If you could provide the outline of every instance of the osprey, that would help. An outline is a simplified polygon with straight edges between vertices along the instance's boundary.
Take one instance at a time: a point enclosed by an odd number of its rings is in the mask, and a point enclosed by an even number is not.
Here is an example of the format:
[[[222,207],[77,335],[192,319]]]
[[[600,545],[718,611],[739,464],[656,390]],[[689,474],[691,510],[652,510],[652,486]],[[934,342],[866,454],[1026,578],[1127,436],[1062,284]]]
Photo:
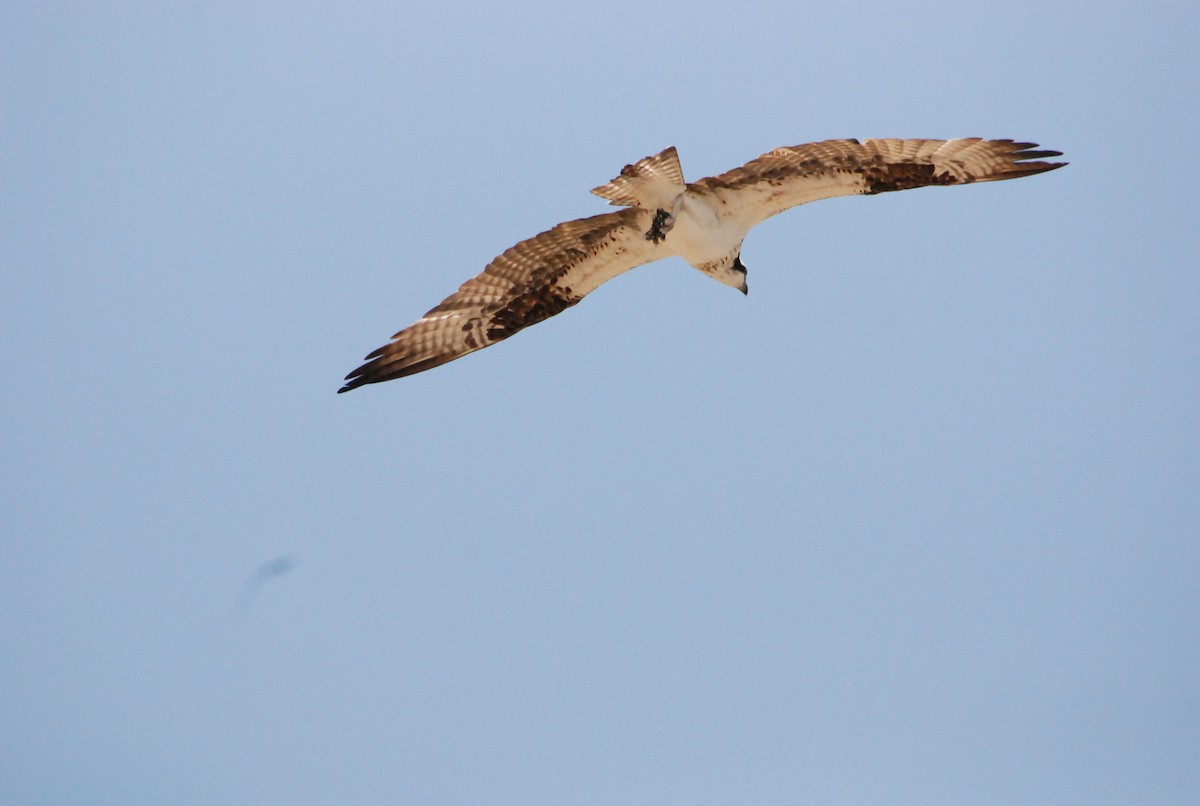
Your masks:
[[[623,210],[562,223],[507,250],[414,324],[395,334],[389,343],[366,356],[366,362],[349,374],[339,392],[424,371],[495,343],[572,306],[603,283],[630,269],[670,256],[678,256],[706,275],[745,294],[747,271],[740,258],[742,242],[749,230],[768,218],[800,204],[838,196],[869,195],[912,188],[1010,179],[1049,171],[1067,164],[1039,161],[1062,155],[1031,143],[969,138],[946,140],[913,139],[833,140],[776,149],[726,173],[686,184],[674,146],[625,167],[617,178],[591,191]]]

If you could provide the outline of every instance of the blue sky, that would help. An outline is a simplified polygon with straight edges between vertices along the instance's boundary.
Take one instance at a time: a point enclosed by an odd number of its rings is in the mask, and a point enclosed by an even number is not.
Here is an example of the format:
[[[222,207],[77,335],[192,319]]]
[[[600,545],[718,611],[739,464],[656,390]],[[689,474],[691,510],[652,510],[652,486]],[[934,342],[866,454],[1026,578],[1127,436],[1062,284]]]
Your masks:
[[[1195,803],[1200,796],[1200,281],[1195,195],[1199,13],[1193,3],[1160,3],[1133,11],[1081,3],[828,5],[611,3],[405,6],[401,4],[11,4],[0,12],[0,239],[4,446],[0,492],[0,801],[7,803]],[[559,221],[605,210],[587,191],[637,158],[675,144],[689,179],[723,171],[774,147],[840,136],[1026,138],[1065,152],[1070,168],[1020,181],[821,202],[770,220],[746,239],[747,298],[672,260],[623,275],[568,312],[502,344],[424,374],[336,396],[343,374],[510,245]]]

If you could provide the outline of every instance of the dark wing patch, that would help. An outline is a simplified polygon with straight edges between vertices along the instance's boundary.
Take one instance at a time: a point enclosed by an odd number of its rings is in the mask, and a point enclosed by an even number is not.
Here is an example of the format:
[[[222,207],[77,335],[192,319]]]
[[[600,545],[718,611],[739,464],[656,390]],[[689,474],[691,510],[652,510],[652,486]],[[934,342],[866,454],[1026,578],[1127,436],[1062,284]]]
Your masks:
[[[492,317],[486,332],[488,341],[493,342],[506,338],[520,330],[549,318],[578,303],[582,298],[573,295],[570,288],[544,284],[542,285],[529,285],[519,289],[517,295],[503,308],[497,311]]]
[[[957,184],[956,180],[947,174],[937,175],[934,164],[920,164],[906,163],[890,164],[877,160],[861,165],[860,171],[867,185],[866,194],[875,194],[927,186]]]

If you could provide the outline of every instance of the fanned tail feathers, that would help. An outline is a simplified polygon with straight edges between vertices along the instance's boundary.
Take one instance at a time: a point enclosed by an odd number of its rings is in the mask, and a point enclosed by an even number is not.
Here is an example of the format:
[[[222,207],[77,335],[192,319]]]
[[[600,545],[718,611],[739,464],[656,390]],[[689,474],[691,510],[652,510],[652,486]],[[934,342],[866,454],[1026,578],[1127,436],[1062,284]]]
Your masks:
[[[675,199],[686,189],[676,149],[672,146],[652,156],[647,157],[623,168],[620,175],[604,185],[594,188],[591,192],[607,200],[614,206],[640,207],[647,210],[671,209]]]

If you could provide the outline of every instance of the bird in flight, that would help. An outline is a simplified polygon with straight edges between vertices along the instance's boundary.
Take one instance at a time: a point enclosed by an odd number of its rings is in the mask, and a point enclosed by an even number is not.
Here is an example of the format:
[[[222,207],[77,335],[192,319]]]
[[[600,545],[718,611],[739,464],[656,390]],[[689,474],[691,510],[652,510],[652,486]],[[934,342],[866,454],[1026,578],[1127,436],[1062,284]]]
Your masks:
[[[1034,143],[968,138],[946,140],[908,139],[832,140],[776,149],[726,173],[686,184],[674,146],[625,167],[617,178],[591,191],[622,210],[565,222],[509,248],[437,306],[365,358],[366,362],[349,374],[340,392],[425,371],[500,341],[575,304],[607,280],[636,267],[670,256],[678,256],[706,275],[745,294],[747,271],[740,258],[742,242],[749,230],[766,219],[800,204],[839,196],[866,195],[922,187],[1012,179],[1055,169],[1067,164],[1041,161],[1062,155],[1060,151],[1040,150]]]

